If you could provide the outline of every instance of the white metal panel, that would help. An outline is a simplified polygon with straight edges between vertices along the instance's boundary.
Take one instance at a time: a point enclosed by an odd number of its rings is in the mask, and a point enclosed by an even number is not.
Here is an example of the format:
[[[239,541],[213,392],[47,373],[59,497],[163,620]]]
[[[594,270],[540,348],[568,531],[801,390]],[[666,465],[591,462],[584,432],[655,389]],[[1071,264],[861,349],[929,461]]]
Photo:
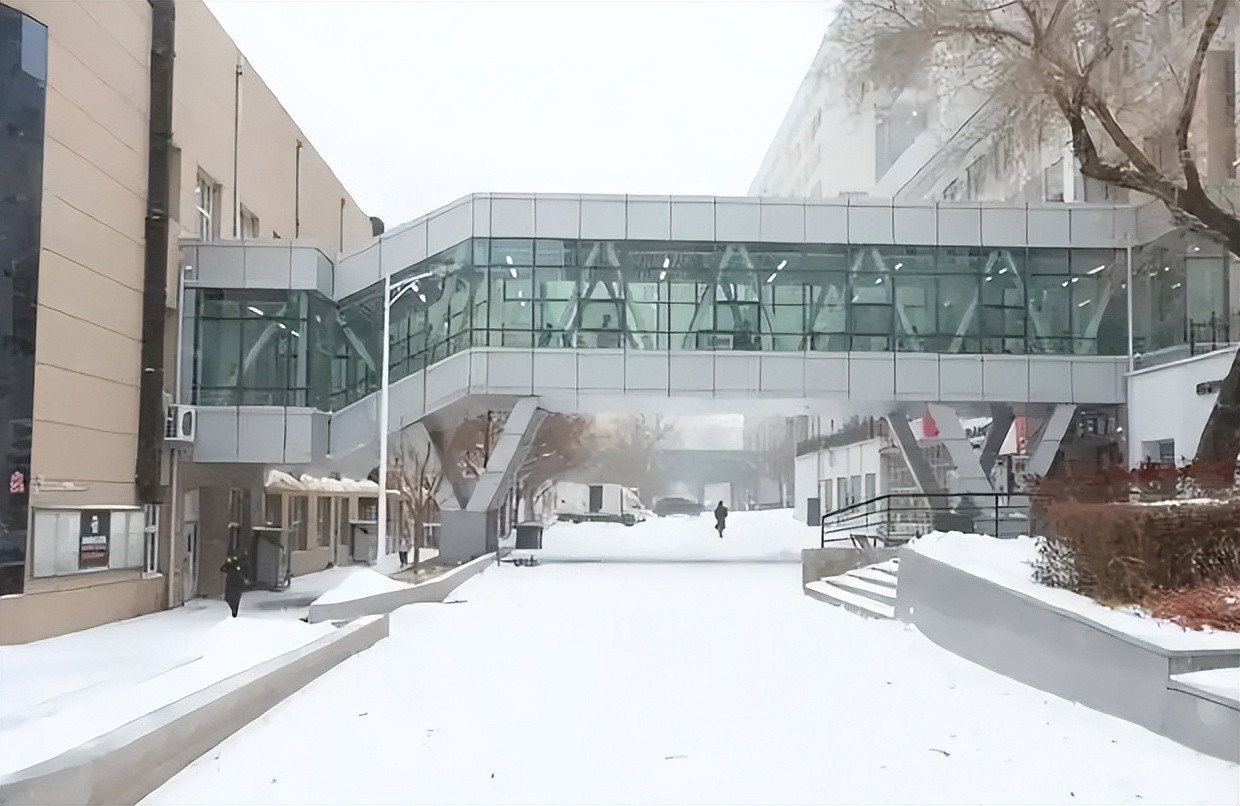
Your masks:
[[[619,350],[580,350],[577,354],[577,370],[578,388],[582,391],[601,390],[618,391],[624,389],[625,377],[625,353]]]
[[[1071,402],[1086,404],[1097,404],[1119,402],[1123,402],[1123,387],[1116,371],[1117,360],[1108,358],[1095,358],[1079,357],[1071,361],[1072,395]]]
[[[895,357],[895,389],[897,399],[926,401],[939,399],[939,375],[938,356],[934,354],[899,353]]]
[[[678,392],[693,393],[711,393],[715,387],[713,354],[709,352],[687,352],[685,353],[672,353],[669,357],[668,390],[673,394]]]
[[[428,256],[427,248],[428,228],[424,221],[404,228],[385,238],[381,255],[381,273],[389,274],[401,271],[422,261]]]
[[[715,239],[722,242],[750,242],[759,240],[761,232],[761,203],[754,201],[726,200],[720,199],[714,204],[715,225]]]
[[[1071,245],[1078,248],[1113,248],[1116,240],[1114,230],[1114,212],[1110,207],[1076,206],[1069,210]]]
[[[876,206],[853,204],[848,207],[848,237],[850,243],[864,245],[894,244],[892,207],[886,205]]]
[[[507,196],[491,195],[491,236],[498,238],[529,238],[535,236],[534,207],[534,198],[529,196]]]
[[[849,356],[849,395],[852,399],[866,401],[881,401],[893,399],[895,392],[894,355],[889,353],[867,353],[851,352]]]
[[[487,363],[487,390],[498,393],[532,394],[533,372],[533,359],[532,352],[527,350],[506,350],[489,353]]]
[[[205,407],[199,406],[196,410],[196,432],[193,453],[194,462],[237,462],[238,415],[236,407]]]
[[[923,207],[907,206],[902,205],[893,209],[893,234],[895,242],[902,245],[935,245],[937,241],[937,220],[935,208],[928,205]]]
[[[290,284],[286,287],[291,289],[310,290],[319,290],[319,270],[320,260],[323,256],[317,249],[298,247],[291,250]],[[330,293],[329,287],[326,292]]]
[[[983,396],[984,373],[982,357],[975,355],[942,355],[939,361],[939,376],[940,398],[946,402],[980,400]]]
[[[671,203],[667,197],[630,197],[627,202],[627,237],[631,240],[649,240],[664,241],[671,239]]]
[[[1066,403],[1073,401],[1072,388],[1072,363],[1070,357],[1048,356],[1038,356],[1030,359],[1029,383],[1030,387],[1030,402],[1043,402]]]
[[[435,255],[470,238],[473,232],[473,207],[472,200],[467,199],[437,212],[426,221],[426,251],[428,255]]]
[[[674,199],[671,203],[671,233],[674,240],[696,240],[711,241],[715,240],[715,218],[713,201],[706,199],[696,200]]]
[[[953,246],[980,246],[982,242],[981,208],[977,206],[961,206],[953,205],[938,207],[938,241],[940,245]]]
[[[785,395],[799,398],[804,395],[805,370],[806,368],[804,355],[800,353],[784,355],[766,353],[761,356],[760,367],[760,390],[766,395]]]
[[[669,358],[666,352],[649,353],[633,351],[626,354],[625,369],[625,389],[637,391],[652,391],[667,392],[669,377]]]
[[[845,204],[805,203],[805,239],[807,243],[834,244],[849,244],[848,209]]]
[[[576,198],[553,198],[535,197],[535,233],[537,238],[560,239],[578,239],[580,234],[581,201]]]
[[[292,249],[286,246],[274,247],[263,246],[240,249],[244,256],[245,285],[249,288],[265,288],[286,289],[290,287],[291,275]]]
[[[342,299],[380,281],[380,261],[381,241],[376,241],[366,248],[341,260],[336,267],[334,294],[337,299]]]
[[[824,354],[809,353],[805,355],[804,380],[805,395],[813,395],[817,393],[827,393],[848,394],[849,387],[848,357],[846,353]]]
[[[981,391],[986,400],[1010,402],[1023,402],[1029,400],[1030,359],[1023,356],[1010,356],[988,355],[981,358],[983,376]]]
[[[285,408],[283,461],[290,464],[304,464],[313,461],[313,446],[314,412],[311,408]]]
[[[245,286],[245,271],[244,264],[249,250],[243,249],[239,243],[234,245],[218,245],[204,244],[197,247],[194,259],[194,274],[199,284],[207,287],[240,288]]]
[[[622,240],[626,238],[626,204],[623,198],[604,198],[584,196],[581,201],[580,233],[583,240]]]
[[[1024,246],[1027,240],[1025,208],[999,208],[983,206],[981,212],[982,231],[981,236],[982,244],[986,246],[1002,246],[1013,247]]]
[[[470,371],[470,353],[458,353],[429,367],[426,376],[426,407],[429,412],[457,399],[469,389]]]
[[[1069,217],[1067,208],[1032,207],[1028,208],[1027,221],[1028,245],[1036,247],[1069,247]]]
[[[465,360],[468,367],[468,387],[469,391],[485,392],[487,379],[487,363],[486,356],[491,351],[487,348],[476,348],[467,351]]]
[[[251,463],[284,463],[285,419],[285,408],[276,406],[238,406],[238,426],[237,461]]]
[[[542,394],[544,390],[575,390],[577,386],[577,363],[575,354],[569,350],[542,350],[533,351],[533,387],[536,394]]]
[[[334,456],[347,455],[373,440],[377,431],[377,395],[371,395],[331,414],[329,430],[329,439],[330,453]]]
[[[489,237],[490,233],[491,211],[490,195],[474,195],[473,200],[473,228],[472,233],[474,237]]]
[[[396,430],[419,420],[425,413],[425,383],[424,370],[419,370],[391,384],[389,391],[389,430]]]
[[[753,394],[760,389],[760,377],[761,355],[715,353],[714,386],[718,392],[745,392]]]
[[[780,203],[763,201],[761,205],[760,226],[760,240],[764,242],[799,244],[805,242],[805,208],[803,204],[795,203]]]

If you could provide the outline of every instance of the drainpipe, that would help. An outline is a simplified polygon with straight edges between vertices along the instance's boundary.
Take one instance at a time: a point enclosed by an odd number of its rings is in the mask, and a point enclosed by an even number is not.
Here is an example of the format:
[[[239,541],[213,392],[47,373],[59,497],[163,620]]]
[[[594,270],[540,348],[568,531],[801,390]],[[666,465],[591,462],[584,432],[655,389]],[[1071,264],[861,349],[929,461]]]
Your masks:
[[[242,102],[242,88],[243,66],[240,59],[235,67],[234,90],[233,170],[232,183],[234,197],[233,214],[233,239],[238,239],[242,237],[241,226],[241,202],[239,182],[239,138]]]
[[[299,138],[296,142],[295,167],[295,201],[294,214],[295,220],[294,235],[294,239],[299,238],[300,228],[300,171],[302,150],[304,145]]]
[[[1133,249],[1130,244],[1126,249],[1126,276],[1127,294],[1126,298],[1127,314],[1127,337],[1128,369],[1129,377],[1125,377],[1125,415],[1129,410],[1128,392],[1130,383],[1130,375],[1135,369],[1134,306],[1134,288]],[[1134,456],[1133,434],[1130,426],[1126,431],[1126,466],[1133,467],[1132,460]]]
[[[169,238],[170,181],[169,150],[172,131],[173,103],[173,73],[175,30],[175,9],[173,0],[148,0],[152,9],[152,37],[150,71],[149,151],[147,201],[145,225],[143,315],[138,446],[136,461],[136,487],[139,501],[144,504],[157,504],[160,497],[160,464],[164,425],[164,350]]]

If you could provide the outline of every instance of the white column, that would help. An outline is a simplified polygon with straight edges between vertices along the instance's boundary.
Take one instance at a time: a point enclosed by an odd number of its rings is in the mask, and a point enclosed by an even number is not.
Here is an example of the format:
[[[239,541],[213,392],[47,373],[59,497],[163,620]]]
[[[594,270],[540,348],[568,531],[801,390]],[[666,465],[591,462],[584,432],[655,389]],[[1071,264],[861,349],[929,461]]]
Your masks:
[[[375,560],[377,566],[387,554],[387,503],[388,434],[390,339],[391,288],[391,276],[385,274],[383,286],[383,302],[382,355],[378,421],[379,433],[379,452],[378,479],[379,483],[377,541]]]

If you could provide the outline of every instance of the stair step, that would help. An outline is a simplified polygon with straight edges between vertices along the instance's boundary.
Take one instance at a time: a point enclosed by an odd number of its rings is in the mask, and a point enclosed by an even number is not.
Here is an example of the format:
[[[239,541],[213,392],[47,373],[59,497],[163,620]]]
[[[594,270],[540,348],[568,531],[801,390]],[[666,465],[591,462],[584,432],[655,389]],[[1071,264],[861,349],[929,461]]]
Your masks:
[[[877,569],[873,567],[865,567],[849,571],[845,575],[868,581],[873,583],[890,587],[894,589],[898,581],[898,576],[890,572]]]
[[[815,598],[833,605],[839,606],[864,617],[887,619],[894,619],[894,607],[846,590],[822,581],[811,581],[805,585],[806,592]]]
[[[881,602],[895,604],[896,588],[888,586],[875,584],[871,582],[846,575],[825,578],[822,581],[877,600]]]
[[[894,574],[898,573],[899,561],[897,558],[876,564],[868,567],[882,571],[887,571]]]

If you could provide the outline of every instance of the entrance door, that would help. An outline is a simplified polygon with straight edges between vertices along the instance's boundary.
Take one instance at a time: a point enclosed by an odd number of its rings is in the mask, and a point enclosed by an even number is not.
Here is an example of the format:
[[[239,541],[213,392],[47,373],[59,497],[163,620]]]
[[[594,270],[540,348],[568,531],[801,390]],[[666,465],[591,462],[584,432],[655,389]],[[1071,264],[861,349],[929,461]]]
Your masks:
[[[589,489],[589,513],[598,513],[602,511],[603,505],[603,485],[591,485]]]
[[[183,576],[183,601],[188,601],[198,596],[198,586],[201,556],[198,535],[198,524],[194,522],[188,522],[184,527],[186,567]]]

